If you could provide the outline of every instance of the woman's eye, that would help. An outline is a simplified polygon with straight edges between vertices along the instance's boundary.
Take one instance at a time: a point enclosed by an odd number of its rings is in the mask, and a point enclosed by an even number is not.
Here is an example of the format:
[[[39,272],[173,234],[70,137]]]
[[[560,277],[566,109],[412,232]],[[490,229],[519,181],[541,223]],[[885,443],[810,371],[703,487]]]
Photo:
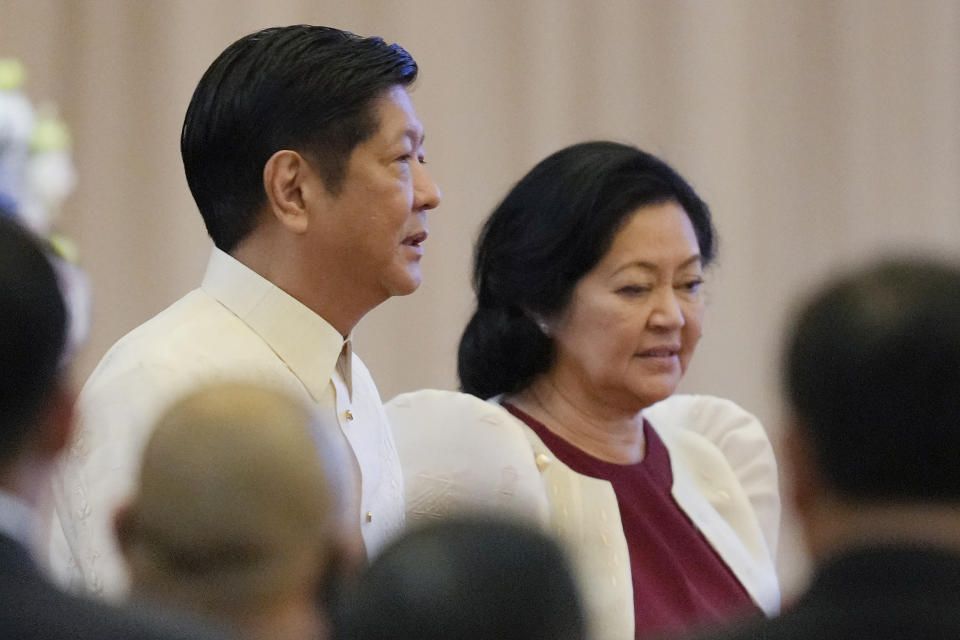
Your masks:
[[[700,288],[703,283],[702,279],[696,278],[698,279],[691,280],[682,284],[681,288],[689,292],[697,292]]]
[[[646,286],[642,285],[627,285],[617,290],[617,293],[628,296],[639,296],[649,292],[650,288]]]

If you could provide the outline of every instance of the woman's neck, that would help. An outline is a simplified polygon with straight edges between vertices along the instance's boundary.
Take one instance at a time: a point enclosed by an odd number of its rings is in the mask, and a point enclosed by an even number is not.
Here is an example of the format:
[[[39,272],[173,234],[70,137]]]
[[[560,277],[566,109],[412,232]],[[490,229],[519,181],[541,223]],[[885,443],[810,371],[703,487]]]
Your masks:
[[[617,464],[635,464],[643,459],[645,452],[645,442],[643,430],[643,419],[639,409],[635,411],[616,408],[601,402],[595,402],[589,396],[564,387],[548,376],[541,376],[525,389],[505,399],[540,422],[550,431],[584,452],[600,460]]]

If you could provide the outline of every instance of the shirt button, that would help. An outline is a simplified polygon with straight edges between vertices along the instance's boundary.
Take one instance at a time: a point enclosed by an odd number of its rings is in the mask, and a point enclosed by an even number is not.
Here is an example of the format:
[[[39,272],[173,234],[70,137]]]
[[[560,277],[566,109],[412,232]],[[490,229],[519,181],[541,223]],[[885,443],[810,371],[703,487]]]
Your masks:
[[[543,453],[540,453],[535,456],[535,463],[538,469],[542,472],[552,463],[552,459],[547,455]]]
[[[365,518],[367,523],[372,522],[373,516],[372,512],[371,511],[367,511]]]
[[[349,409],[345,411],[344,416],[347,421],[351,421],[355,418],[354,417],[351,411]]]

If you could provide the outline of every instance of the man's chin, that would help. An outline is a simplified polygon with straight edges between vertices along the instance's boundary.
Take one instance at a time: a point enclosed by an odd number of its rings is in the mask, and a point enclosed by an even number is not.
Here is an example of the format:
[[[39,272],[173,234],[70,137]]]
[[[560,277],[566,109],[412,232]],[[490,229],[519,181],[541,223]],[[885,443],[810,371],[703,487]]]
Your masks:
[[[419,287],[422,281],[422,276],[418,267],[415,271],[408,271],[405,278],[399,278],[390,285],[389,292],[391,296],[405,296],[414,293]]]

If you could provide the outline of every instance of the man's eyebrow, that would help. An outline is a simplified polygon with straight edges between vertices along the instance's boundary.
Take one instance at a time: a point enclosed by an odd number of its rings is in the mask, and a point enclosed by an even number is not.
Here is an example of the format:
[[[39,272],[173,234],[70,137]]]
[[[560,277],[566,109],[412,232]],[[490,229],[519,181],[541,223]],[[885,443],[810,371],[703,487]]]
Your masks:
[[[425,131],[421,128],[416,128],[411,126],[406,129],[405,134],[408,137],[418,146],[423,145],[426,137]]]

